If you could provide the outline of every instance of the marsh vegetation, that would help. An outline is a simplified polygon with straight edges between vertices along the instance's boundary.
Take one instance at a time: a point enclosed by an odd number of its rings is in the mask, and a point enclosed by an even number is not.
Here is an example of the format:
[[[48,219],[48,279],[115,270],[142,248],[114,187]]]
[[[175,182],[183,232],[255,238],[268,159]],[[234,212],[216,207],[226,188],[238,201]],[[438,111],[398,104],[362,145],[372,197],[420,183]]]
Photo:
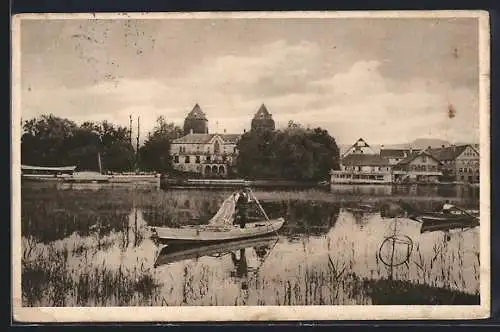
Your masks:
[[[262,247],[248,247],[236,253],[227,252],[154,266],[160,248],[149,239],[148,226],[164,226],[175,227],[183,224],[206,223],[229,192],[212,192],[191,190],[166,192],[152,189],[100,188],[89,190],[59,190],[54,187],[22,185],[22,298],[24,306],[121,306],[234,305],[382,304],[479,304],[479,238],[478,229],[420,234],[419,224],[403,217],[382,218],[380,212],[354,213],[345,208],[361,201],[368,201],[377,208],[381,203],[377,196],[341,195],[318,191],[256,192],[270,216],[283,216],[288,220],[275,246],[267,249],[265,257],[260,254]],[[398,266],[388,267],[380,259],[388,252],[380,246],[397,225],[397,233],[412,239],[412,249],[407,261]],[[431,208],[443,200],[438,197],[407,196],[407,200],[424,208]],[[407,247],[399,246],[393,255],[395,260],[405,260]],[[467,197],[464,205],[475,206],[476,202]]]

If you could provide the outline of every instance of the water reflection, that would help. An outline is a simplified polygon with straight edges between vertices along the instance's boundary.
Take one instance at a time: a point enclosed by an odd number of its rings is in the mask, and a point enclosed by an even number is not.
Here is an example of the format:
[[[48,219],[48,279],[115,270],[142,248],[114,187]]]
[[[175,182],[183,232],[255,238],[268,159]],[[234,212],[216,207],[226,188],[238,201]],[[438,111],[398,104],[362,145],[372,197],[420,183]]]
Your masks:
[[[287,223],[278,236],[200,247],[158,247],[149,237],[148,225],[175,225],[192,221],[202,223],[216,210],[228,192],[186,191],[154,191],[114,190],[83,191],[23,188],[22,213],[22,277],[23,305],[36,306],[183,305],[235,305],[382,304],[409,301],[413,304],[435,303],[437,293],[445,303],[466,303],[477,301],[479,289],[479,229],[421,232],[421,225],[399,214],[396,218],[380,215],[381,203],[372,197],[350,200],[343,197],[300,192],[290,193],[263,193],[262,203],[271,216],[284,216]],[[402,244],[393,251],[382,243],[396,231],[397,236],[411,238],[412,248],[406,264],[389,267],[380,260],[379,250],[385,262],[390,254],[395,262],[404,260],[409,250]],[[413,202],[425,210],[443,203],[441,198],[429,198]],[[474,206],[478,201],[467,201]],[[390,294],[402,294],[397,298]]]

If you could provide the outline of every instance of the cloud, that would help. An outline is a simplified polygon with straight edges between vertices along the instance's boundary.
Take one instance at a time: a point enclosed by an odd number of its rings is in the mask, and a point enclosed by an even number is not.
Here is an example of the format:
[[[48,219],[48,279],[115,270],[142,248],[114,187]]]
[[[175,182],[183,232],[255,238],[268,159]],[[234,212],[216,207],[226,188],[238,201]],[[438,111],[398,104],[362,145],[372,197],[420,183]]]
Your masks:
[[[461,87],[436,79],[409,76],[405,79],[384,75],[383,69],[387,62],[382,59],[363,59],[327,70],[323,62],[325,51],[318,43],[307,41],[291,42],[281,39],[270,43],[258,45],[246,53],[222,53],[206,56],[199,62],[186,67],[175,75],[141,77],[111,77],[83,87],[71,86],[37,85],[35,89],[27,90],[29,86],[25,85],[23,92],[23,118],[49,112],[79,121],[104,119],[128,126],[129,114],[141,117],[142,136],[152,129],[156,118],[161,115],[180,125],[195,103],[199,103],[209,118],[209,126],[211,131],[226,129],[230,132],[240,132],[249,128],[252,117],[262,103],[266,104],[278,124],[286,124],[290,119],[307,125],[324,127],[342,143],[351,143],[361,136],[374,143],[385,143],[410,141],[421,136],[445,137],[452,141],[473,139],[478,131],[477,92],[468,87]],[[457,110],[457,115],[453,120],[447,117],[448,104],[453,104]]]

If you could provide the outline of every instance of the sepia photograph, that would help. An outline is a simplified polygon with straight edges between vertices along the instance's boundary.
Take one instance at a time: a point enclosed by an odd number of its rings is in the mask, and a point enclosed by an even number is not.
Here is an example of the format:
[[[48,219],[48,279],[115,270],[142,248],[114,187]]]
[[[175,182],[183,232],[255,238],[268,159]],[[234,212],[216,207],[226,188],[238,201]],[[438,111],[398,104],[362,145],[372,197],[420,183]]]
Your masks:
[[[487,12],[473,11],[384,12],[290,12],[54,14],[24,14],[13,17],[12,44],[13,107],[12,112],[12,294],[14,319],[25,322],[323,320],[350,319],[476,319],[490,317],[490,233],[489,18]]]

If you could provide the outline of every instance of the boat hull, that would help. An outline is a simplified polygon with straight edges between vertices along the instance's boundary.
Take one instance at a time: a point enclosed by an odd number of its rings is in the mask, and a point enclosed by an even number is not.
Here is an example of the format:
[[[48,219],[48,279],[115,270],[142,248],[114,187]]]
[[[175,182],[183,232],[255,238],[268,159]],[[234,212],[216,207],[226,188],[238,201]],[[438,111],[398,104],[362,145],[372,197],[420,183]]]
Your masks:
[[[435,231],[441,231],[454,229],[461,228],[467,228],[479,226],[479,219],[473,216],[463,215],[450,216],[442,215],[425,215],[419,217],[422,223],[421,229],[421,233]]]
[[[205,243],[203,244],[215,243],[252,238],[266,235],[277,232],[282,227],[285,222],[283,218],[279,218],[268,221],[264,220],[263,221],[247,223],[245,228],[241,228],[237,226],[221,228],[206,226],[197,226],[177,228],[152,227],[151,230],[153,234],[152,236],[155,240],[169,244],[188,244]]]

